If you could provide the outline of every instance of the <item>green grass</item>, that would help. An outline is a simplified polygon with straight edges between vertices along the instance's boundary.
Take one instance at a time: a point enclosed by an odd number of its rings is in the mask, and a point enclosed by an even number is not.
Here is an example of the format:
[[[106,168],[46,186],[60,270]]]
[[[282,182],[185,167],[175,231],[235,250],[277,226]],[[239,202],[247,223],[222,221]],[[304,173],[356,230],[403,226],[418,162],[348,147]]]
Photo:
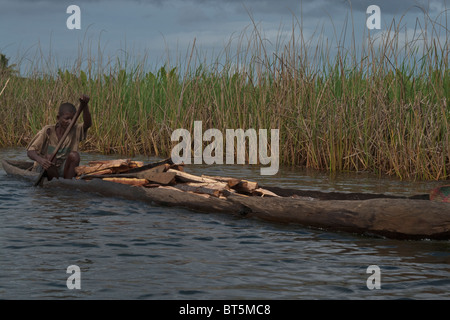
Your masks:
[[[280,164],[335,171],[364,171],[394,175],[402,179],[450,179],[449,105],[450,81],[448,32],[443,43],[438,40],[443,37],[420,42],[423,46],[417,47],[417,38],[405,44],[400,41],[401,30],[392,26],[389,31],[393,36],[375,41],[373,37],[360,49],[347,50],[336,40],[340,50],[332,55],[328,43],[316,41],[316,45],[311,48],[312,39],[305,39],[298,23],[293,23],[291,39],[280,40],[274,53],[270,52],[256,24],[249,34],[243,33],[236,50],[230,44],[211,62],[207,62],[193,46],[179,63],[148,71],[146,58],[134,62],[115,60],[104,61],[103,57],[79,57],[72,68],[56,66],[41,56],[36,57],[36,65],[47,65],[46,71],[31,68],[23,78],[5,71],[0,75],[0,123],[0,146],[24,146],[44,124],[54,123],[59,104],[66,101],[78,102],[78,93],[87,93],[91,98],[90,106],[94,122],[82,150],[105,153],[138,154],[168,156],[176,143],[170,141],[171,132],[179,127],[193,131],[194,120],[203,120],[203,129],[216,128],[223,132],[227,129],[280,129]]]

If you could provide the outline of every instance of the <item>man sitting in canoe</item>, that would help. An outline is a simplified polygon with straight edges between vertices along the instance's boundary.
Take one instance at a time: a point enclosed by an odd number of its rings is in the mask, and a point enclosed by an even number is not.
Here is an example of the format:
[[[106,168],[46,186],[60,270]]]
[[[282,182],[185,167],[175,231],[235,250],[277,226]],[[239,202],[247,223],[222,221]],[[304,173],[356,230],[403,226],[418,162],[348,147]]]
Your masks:
[[[56,125],[47,125],[39,131],[29,144],[27,148],[27,154],[29,158],[35,161],[33,170],[39,172],[45,169],[48,180],[55,178],[63,177],[66,179],[71,179],[76,175],[75,168],[80,164],[80,156],[78,152],[79,143],[85,139],[88,130],[92,124],[91,114],[88,108],[89,97],[85,95],[81,95],[80,102],[83,107],[83,124],[75,124],[69,132],[64,142],[57,153],[53,163],[49,160],[54,152],[61,139],[76,113],[76,109],[74,105],[70,103],[64,103],[60,105]]]

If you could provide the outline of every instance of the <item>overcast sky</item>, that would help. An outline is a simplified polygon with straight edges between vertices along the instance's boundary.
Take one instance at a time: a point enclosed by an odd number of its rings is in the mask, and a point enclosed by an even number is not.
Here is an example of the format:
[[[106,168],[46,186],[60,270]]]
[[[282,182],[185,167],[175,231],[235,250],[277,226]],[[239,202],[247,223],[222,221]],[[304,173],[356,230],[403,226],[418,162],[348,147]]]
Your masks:
[[[0,52],[5,54],[11,61],[23,64],[36,58],[36,51],[62,65],[70,65],[82,50],[86,59],[88,50],[94,56],[100,48],[105,58],[119,56],[126,52],[131,56],[141,57],[145,55],[147,62],[155,66],[163,64],[169,55],[175,60],[177,56],[184,57],[195,39],[197,50],[208,56],[217,55],[223,50],[230,39],[235,39],[252,24],[252,19],[258,26],[267,40],[275,43],[278,35],[289,35],[293,21],[302,24],[305,37],[314,37],[314,32],[318,30],[327,37],[333,38],[336,31],[339,36],[346,20],[350,25],[353,20],[358,41],[364,41],[364,36],[367,32],[366,21],[369,16],[366,12],[369,5],[378,5],[381,10],[381,29],[370,31],[374,34],[386,32],[393,19],[401,23],[403,28],[413,30],[419,21],[423,21],[424,11],[419,8],[425,9],[431,19],[445,24],[445,17],[449,18],[450,0],[409,1],[405,0],[363,0],[359,1],[329,0],[197,0],[115,0],[111,1],[59,0],[0,0]],[[71,15],[65,12],[69,5],[78,5],[81,10],[81,30],[69,30],[66,26],[66,21]],[[445,41],[446,37],[445,33],[439,36]]]

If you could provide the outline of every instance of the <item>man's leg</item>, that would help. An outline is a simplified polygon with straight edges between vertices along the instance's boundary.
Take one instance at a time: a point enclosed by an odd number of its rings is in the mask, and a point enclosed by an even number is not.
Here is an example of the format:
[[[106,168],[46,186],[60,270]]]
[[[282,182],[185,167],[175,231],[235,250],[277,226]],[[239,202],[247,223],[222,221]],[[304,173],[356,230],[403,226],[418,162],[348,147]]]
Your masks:
[[[70,152],[65,161],[64,172],[64,178],[67,179],[71,179],[76,176],[75,169],[78,165],[79,167],[80,160],[80,156],[78,152],[74,151]]]
[[[51,167],[46,170],[46,174],[48,181],[50,181],[54,178],[59,178],[59,175],[58,170],[56,166],[52,165]]]

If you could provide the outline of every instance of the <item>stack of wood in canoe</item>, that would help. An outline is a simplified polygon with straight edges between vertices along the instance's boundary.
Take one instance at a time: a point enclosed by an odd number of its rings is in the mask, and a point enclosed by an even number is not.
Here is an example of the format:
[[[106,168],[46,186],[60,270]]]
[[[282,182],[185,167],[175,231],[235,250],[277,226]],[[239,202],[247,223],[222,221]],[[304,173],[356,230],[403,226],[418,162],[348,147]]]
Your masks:
[[[132,161],[128,159],[119,159],[115,160],[95,161],[89,161],[88,165],[75,167],[75,171],[78,176],[85,175],[92,175],[115,174],[129,171],[131,169],[141,167],[143,166],[143,162],[137,161]]]
[[[184,166],[175,164],[169,159],[150,164],[144,166],[142,162],[121,159],[117,160],[96,161],[90,162],[85,166],[80,166],[76,168],[77,178],[86,180],[97,179],[135,186],[149,188],[162,188],[197,194],[207,198],[211,197],[224,198],[231,194],[235,194],[243,196],[256,196],[263,197],[265,196],[278,197],[278,195],[268,190],[259,187],[257,182],[237,178],[203,175],[199,176],[184,172]]]

